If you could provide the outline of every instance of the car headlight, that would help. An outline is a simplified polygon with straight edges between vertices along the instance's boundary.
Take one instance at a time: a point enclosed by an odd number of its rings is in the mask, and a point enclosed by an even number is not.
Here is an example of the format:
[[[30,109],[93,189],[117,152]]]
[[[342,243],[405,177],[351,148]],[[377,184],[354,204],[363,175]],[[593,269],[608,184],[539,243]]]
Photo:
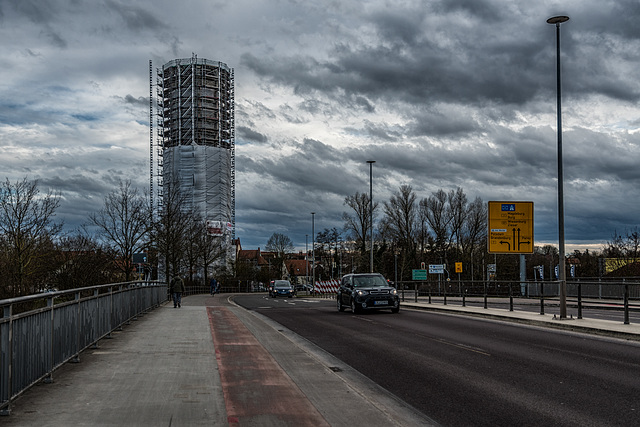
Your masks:
[[[391,295],[397,295],[397,291],[394,287],[390,292]]]
[[[360,290],[357,291],[358,296],[364,296],[368,294],[368,291]]]

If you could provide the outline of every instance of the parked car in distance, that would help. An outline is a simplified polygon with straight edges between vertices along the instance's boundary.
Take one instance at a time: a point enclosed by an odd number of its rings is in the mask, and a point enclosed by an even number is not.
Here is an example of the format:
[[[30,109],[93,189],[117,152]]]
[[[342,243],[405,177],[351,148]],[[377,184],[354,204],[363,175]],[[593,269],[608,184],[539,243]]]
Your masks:
[[[270,296],[274,298],[278,296],[286,296],[291,297],[295,296],[295,291],[291,283],[287,280],[275,280],[273,286],[272,290],[270,290]]]
[[[341,313],[346,307],[350,308],[354,314],[363,311],[385,309],[391,309],[392,313],[398,313],[400,308],[400,303],[398,294],[396,289],[388,283],[386,279],[379,273],[363,273],[359,274],[348,274],[343,277],[337,295],[337,308]]]

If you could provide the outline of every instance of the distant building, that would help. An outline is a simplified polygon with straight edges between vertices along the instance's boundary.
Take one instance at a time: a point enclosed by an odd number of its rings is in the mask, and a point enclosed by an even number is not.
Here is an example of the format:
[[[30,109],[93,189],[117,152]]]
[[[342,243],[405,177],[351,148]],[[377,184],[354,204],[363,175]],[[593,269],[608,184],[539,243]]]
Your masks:
[[[157,70],[158,144],[156,170],[158,189],[154,196],[153,183],[154,168],[151,167],[151,192],[152,204],[157,203],[157,209],[162,209],[162,199],[163,187],[172,184],[178,185],[179,191],[186,199],[184,208],[199,213],[206,222],[209,234],[222,237],[227,250],[221,265],[229,265],[236,254],[232,243],[235,236],[235,124],[234,101],[234,70],[224,63],[200,58],[193,54],[192,58],[172,60]],[[153,164],[153,137],[151,137],[151,155]]]
[[[289,280],[290,280],[296,284],[310,284],[312,281],[311,274],[312,276],[312,266],[310,262],[306,259],[287,259],[285,263],[288,273]]]

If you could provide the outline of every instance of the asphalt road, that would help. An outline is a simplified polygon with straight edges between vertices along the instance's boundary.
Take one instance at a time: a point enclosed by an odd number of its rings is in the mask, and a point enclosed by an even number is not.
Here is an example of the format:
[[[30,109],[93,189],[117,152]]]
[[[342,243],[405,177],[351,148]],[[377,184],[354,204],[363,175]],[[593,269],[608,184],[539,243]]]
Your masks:
[[[622,426],[637,425],[640,409],[640,347],[638,343],[460,316],[405,310],[393,315],[388,311],[353,315],[349,310],[339,313],[333,300],[304,299],[272,299],[262,295],[235,296],[235,302],[270,318],[332,354],[433,419],[445,426],[474,425],[505,425]]]

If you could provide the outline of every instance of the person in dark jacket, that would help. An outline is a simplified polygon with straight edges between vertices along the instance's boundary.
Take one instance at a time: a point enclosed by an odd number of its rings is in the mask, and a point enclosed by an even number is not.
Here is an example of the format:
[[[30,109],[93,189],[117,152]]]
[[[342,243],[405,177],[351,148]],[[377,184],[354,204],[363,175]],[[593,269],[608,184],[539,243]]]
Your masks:
[[[174,308],[181,307],[181,296],[185,289],[183,280],[180,276],[176,276],[171,280],[170,291],[173,298]]]

